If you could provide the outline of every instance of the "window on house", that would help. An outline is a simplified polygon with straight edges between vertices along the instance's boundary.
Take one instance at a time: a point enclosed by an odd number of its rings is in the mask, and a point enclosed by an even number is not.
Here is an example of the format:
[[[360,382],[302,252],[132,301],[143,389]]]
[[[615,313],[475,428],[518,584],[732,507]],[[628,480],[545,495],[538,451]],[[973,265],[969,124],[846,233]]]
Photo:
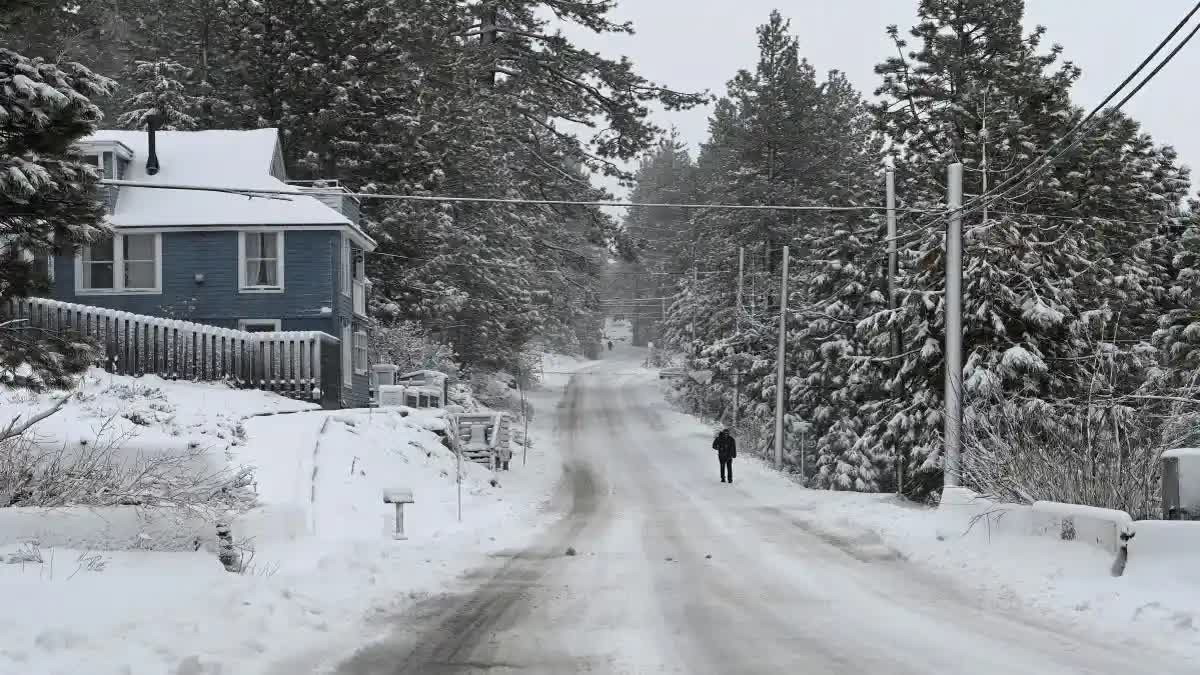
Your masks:
[[[21,253],[21,257],[25,260],[30,263],[31,269],[34,279],[38,282],[53,282],[55,277],[54,260],[54,253],[51,251],[47,251],[36,253],[28,249],[22,249]]]
[[[342,241],[342,253],[341,268],[342,290],[344,295],[350,296],[352,293],[352,281],[353,263],[351,242],[348,237],[343,236]]]
[[[367,333],[362,331],[356,331],[353,336],[354,364],[356,374],[365,374],[368,370],[368,366]]]
[[[342,364],[342,378],[344,386],[351,386],[353,382],[352,372],[353,362],[353,335],[351,325],[348,321],[342,324],[341,348]]]
[[[277,332],[281,330],[281,321],[278,319],[239,319],[238,324],[239,330],[250,332]]]
[[[88,290],[116,290],[114,270],[116,264],[114,239],[94,243],[83,247],[82,254],[82,288]]]
[[[161,242],[159,234],[117,234],[113,238],[85,245],[78,256],[77,292],[156,292],[160,291],[161,267]]]
[[[239,239],[240,259],[239,268],[240,284],[241,290],[262,291],[281,291],[283,287],[283,232],[242,232]]]
[[[156,235],[126,235],[121,237],[123,257],[122,264],[124,275],[124,289],[135,289],[144,290],[156,288]]]

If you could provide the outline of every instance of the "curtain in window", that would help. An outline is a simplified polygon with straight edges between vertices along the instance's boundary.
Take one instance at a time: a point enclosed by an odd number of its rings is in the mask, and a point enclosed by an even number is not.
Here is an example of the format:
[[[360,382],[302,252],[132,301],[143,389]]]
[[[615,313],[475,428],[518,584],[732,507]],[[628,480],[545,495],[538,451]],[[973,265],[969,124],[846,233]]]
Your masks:
[[[276,233],[246,233],[247,280],[249,285],[269,287],[278,286],[278,266],[277,237]]]

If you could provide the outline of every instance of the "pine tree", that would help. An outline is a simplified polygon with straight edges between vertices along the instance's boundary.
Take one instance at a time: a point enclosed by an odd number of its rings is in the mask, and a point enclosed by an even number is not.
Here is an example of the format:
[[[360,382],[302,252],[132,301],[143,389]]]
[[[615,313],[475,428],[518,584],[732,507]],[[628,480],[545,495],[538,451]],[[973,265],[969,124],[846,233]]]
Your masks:
[[[692,366],[716,370],[718,377],[708,387],[691,386],[694,404],[730,406],[734,371],[740,372],[744,384],[741,417],[769,427],[773,409],[777,331],[778,268],[783,244],[791,248],[787,373],[786,448],[797,465],[803,437],[834,456],[821,456],[826,463],[858,462],[864,480],[851,482],[863,490],[878,489],[875,452],[850,456],[851,447],[824,438],[841,418],[855,414],[858,402],[874,394],[851,366],[867,349],[856,337],[855,324],[883,299],[878,290],[878,244],[870,239],[879,226],[856,215],[828,212],[700,210],[694,219],[701,270],[727,270],[685,285],[685,292],[673,309],[672,324],[677,340],[698,342]],[[697,173],[698,193],[715,201],[737,204],[825,204],[854,207],[874,200],[876,155],[872,145],[869,117],[860,97],[839,72],[821,79],[799,55],[799,44],[789,35],[787,22],[776,11],[758,31],[760,58],[755,71],[742,71],[730,82],[728,95],[719,102],[710,123],[710,141],[704,145]],[[735,338],[734,277],[739,246],[746,249],[747,279],[741,335]],[[700,317],[698,336],[689,336],[693,317]]]
[[[0,258],[0,306],[30,294],[38,283],[26,254],[45,256],[55,249],[67,249],[103,235],[105,228],[96,172],[71,153],[71,143],[93,131],[102,114],[88,97],[110,95],[114,84],[77,63],[53,64],[38,58],[31,59],[6,49],[0,49],[0,136],[6,140],[0,152],[0,239],[5,243]],[[18,322],[0,325],[0,381],[7,385],[60,388],[69,386],[75,376],[89,366],[94,353],[89,345],[68,334],[23,327]]]
[[[644,298],[661,298],[674,291],[677,272],[691,267],[695,253],[695,241],[690,215],[686,209],[658,207],[633,207],[627,211],[622,226],[636,246],[637,267],[626,274],[627,282],[610,290],[609,297]],[[640,162],[630,200],[637,203],[689,203],[695,201],[695,165],[686,147],[673,129]],[[647,326],[656,319],[643,315],[634,324],[634,344],[643,344]],[[647,306],[642,313],[657,315],[657,321],[662,322],[662,304]]]
[[[1119,121],[1099,129],[1077,150],[984,209],[969,209],[964,216],[964,396],[967,405],[987,406],[1001,396],[1038,408],[1042,402],[1080,396],[1080,366],[1093,352],[1097,335],[1111,332],[1114,303],[1141,305],[1130,325],[1144,323],[1154,310],[1144,303],[1162,254],[1130,248],[1125,225],[1099,219],[1144,213],[1144,205],[1178,200],[1181,174],[1167,153]],[[1061,49],[1040,50],[1044,29],[1022,33],[1023,1],[924,0],[918,9],[919,23],[911,32],[921,45],[910,53],[894,27],[889,30],[900,54],[877,67],[884,81],[877,93],[887,97],[877,110],[881,128],[891,140],[902,206],[934,210],[943,202],[945,165],[958,160],[965,166],[964,192],[979,195],[1030,164],[1082,118],[1068,97],[1079,70],[1068,62],[1055,67]],[[925,217],[900,234],[909,253],[897,315],[881,311],[864,323],[877,350],[886,344],[893,326],[902,330],[902,359],[863,375],[885,380],[891,397],[863,408],[870,419],[863,435],[867,443],[891,448],[905,460],[906,492],[921,499],[941,485],[944,247],[938,219]],[[1109,196],[1108,185],[1118,186],[1137,207],[1127,211]]]
[[[152,62],[146,61],[137,62],[132,85],[138,92],[126,100],[125,105],[128,111],[118,118],[118,124],[131,129],[142,129],[152,120],[156,120],[160,130],[195,130],[198,124],[192,113],[199,112],[203,100],[186,94],[185,89],[179,78],[187,76],[186,68],[173,61],[161,60]]]

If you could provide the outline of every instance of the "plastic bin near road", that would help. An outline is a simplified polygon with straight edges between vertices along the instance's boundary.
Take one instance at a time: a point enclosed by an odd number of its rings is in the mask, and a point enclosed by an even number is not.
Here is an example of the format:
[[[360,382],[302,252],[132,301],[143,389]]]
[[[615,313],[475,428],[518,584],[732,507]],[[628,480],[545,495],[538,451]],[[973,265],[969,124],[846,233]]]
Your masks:
[[[1162,496],[1163,520],[1200,520],[1200,448],[1180,448],[1166,451],[1161,455],[1162,467]]]

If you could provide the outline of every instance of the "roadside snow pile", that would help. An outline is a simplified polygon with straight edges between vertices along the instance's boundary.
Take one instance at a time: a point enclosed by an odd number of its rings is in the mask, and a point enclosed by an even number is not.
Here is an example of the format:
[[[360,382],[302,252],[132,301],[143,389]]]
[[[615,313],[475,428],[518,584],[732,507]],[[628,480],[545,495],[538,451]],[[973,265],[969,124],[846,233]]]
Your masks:
[[[405,508],[408,531],[412,536],[435,535],[448,525],[446,516],[456,516],[456,457],[435,432],[446,428],[442,411],[395,408],[253,418],[246,422],[248,441],[236,450],[236,460],[254,468],[258,500],[264,509],[293,509],[304,525],[299,530],[322,539],[377,539],[392,532],[395,508],[382,501],[383,489],[413,488],[418,502]],[[489,485],[493,473],[477,463],[462,462],[464,498],[503,492]],[[249,533],[259,541],[282,532]],[[291,528],[292,539],[297,528]]]
[[[428,595],[498,550],[524,546],[536,532],[542,505],[549,499],[562,467],[552,436],[552,415],[532,427],[526,467],[517,450],[513,470],[495,476],[477,464],[463,461],[462,522],[458,521],[457,461],[435,432],[444,426],[440,411],[402,409],[306,412],[240,418],[253,413],[288,412],[307,406],[272,395],[144,379],[134,382],[106,376],[89,381],[90,400],[70,403],[59,423],[46,422],[45,437],[63,440],[110,412],[134,412],[151,420],[135,438],[143,446],[211,440],[222,461],[254,468],[252,489],[259,505],[232,523],[234,544],[244,572],[228,574],[211,551],[101,551],[16,541],[0,542],[0,566],[0,595],[13,610],[0,619],[0,672],[213,673],[312,672],[320,661],[389,628],[383,618]],[[382,491],[393,488],[412,488],[416,503],[405,507],[407,541],[391,540],[395,508],[383,502]],[[530,395],[551,405],[560,393],[541,390]],[[36,411],[37,401],[5,404]]]
[[[230,450],[244,442],[243,416],[253,413],[274,413],[313,409],[314,405],[258,391],[231,389],[225,385],[172,382],[151,376],[142,378],[114,376],[92,369],[73,393],[55,392],[39,395],[24,391],[0,391],[0,419],[18,426],[48,411],[54,411],[19,438],[0,445],[0,545],[36,540],[43,547],[65,546],[101,550],[143,549],[190,550],[213,544],[216,513],[241,511],[253,505],[252,477],[230,460]]]
[[[150,450],[167,451],[201,445],[221,451],[242,441],[240,422],[245,416],[315,409],[320,406],[256,390],[233,389],[226,385],[165,380],[156,376],[132,377],[111,375],[99,369],[93,369],[84,377],[76,394],[62,409],[33,428],[31,436],[40,447],[47,448],[120,440],[120,446],[127,454]],[[36,394],[21,390],[0,390],[0,419],[5,423],[19,416],[23,421],[53,406],[64,396],[63,392]]]

